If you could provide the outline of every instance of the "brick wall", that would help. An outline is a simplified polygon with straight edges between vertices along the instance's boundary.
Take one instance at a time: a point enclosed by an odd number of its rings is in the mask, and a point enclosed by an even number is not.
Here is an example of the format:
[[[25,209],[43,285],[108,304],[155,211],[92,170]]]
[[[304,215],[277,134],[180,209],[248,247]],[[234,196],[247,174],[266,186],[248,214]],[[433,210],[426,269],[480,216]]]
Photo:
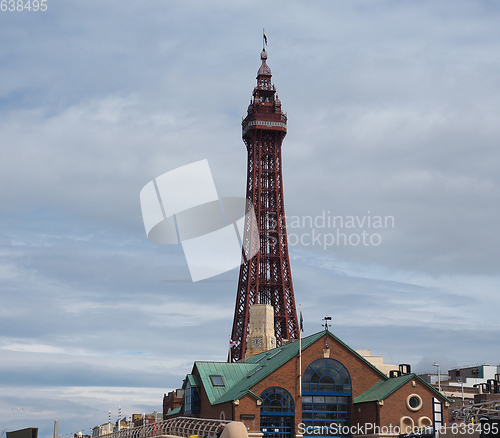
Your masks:
[[[241,421],[249,428],[249,432],[256,432],[260,431],[260,407],[257,403],[257,399],[253,396],[248,393],[239,400],[239,404],[234,406],[235,412],[235,421]],[[241,415],[245,416],[249,416],[254,415],[254,419],[248,418],[242,418]]]
[[[221,412],[224,412],[224,416],[226,420],[236,420],[232,417],[233,415],[233,406],[231,402],[227,403],[211,406],[207,395],[203,387],[200,390],[201,404],[201,408],[199,417],[207,419],[221,419]]]
[[[412,379],[384,400],[384,404],[380,408],[380,417],[381,425],[399,425],[399,419],[404,416],[412,418],[415,426],[418,426],[418,419],[424,416],[428,417],[432,422],[433,416],[432,400],[435,394],[418,379]],[[422,400],[422,407],[417,411],[413,411],[407,407],[407,399],[412,394],[418,394]],[[443,422],[448,423],[448,411],[447,407],[443,405]]]
[[[383,378],[370,366],[333,338],[328,335],[328,342],[330,349],[330,358],[334,359],[342,363],[347,369],[351,377],[353,389],[353,399],[371,387]],[[302,403],[299,394],[299,358],[295,357],[269,375],[268,377],[252,387],[251,391],[260,396],[263,391],[269,387],[278,386],[287,389],[292,396],[295,402],[295,430],[298,431],[298,424],[302,422]],[[302,374],[304,373],[308,365],[316,360],[324,357],[323,350],[325,343],[325,338],[323,337],[303,351],[302,356]],[[257,417],[260,416],[260,409],[254,402],[253,406],[248,405],[248,410],[252,409],[252,413],[256,413],[256,420],[249,431],[258,431],[260,426],[260,418],[257,422]]]
[[[368,423],[370,424],[379,425],[378,412],[379,407],[376,402],[372,403],[365,403],[354,405],[351,411],[351,425],[356,425],[363,426]]]

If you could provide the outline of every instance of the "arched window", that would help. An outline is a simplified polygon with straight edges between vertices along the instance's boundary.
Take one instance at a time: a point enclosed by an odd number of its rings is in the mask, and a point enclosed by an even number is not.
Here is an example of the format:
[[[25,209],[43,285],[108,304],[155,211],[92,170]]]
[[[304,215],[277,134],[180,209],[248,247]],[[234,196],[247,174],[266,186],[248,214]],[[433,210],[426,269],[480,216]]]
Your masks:
[[[272,387],[265,390],[261,395],[262,402],[261,409],[261,431],[264,435],[264,438],[292,438],[294,435],[294,415],[295,409],[293,397],[288,391],[280,387]]]
[[[261,408],[261,412],[268,413],[294,413],[294,403],[293,398],[290,393],[286,390],[280,387],[272,387],[267,389],[261,394],[262,402]]]
[[[352,387],[350,375],[344,365],[334,359],[322,358],[315,361],[308,366],[303,376],[302,387],[302,419],[305,426],[304,436],[329,436],[345,436],[349,434]]]

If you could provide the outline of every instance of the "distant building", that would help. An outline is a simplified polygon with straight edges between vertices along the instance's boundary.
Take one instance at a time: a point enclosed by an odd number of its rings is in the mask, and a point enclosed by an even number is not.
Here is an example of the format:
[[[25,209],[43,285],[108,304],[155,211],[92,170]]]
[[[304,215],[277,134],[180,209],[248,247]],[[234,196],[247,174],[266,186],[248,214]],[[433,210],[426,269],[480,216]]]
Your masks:
[[[491,365],[483,364],[481,365],[453,369],[448,371],[448,375],[450,380],[450,385],[459,385],[463,382],[466,387],[474,387],[474,385],[479,385],[491,383],[498,380],[500,370],[500,366],[496,365]]]
[[[372,356],[371,350],[355,350],[356,352],[382,372],[389,376],[390,371],[398,369],[397,365],[388,364],[384,364],[383,356]]]
[[[481,403],[500,399],[500,366],[496,365],[481,364],[479,365],[450,369],[447,374],[438,375],[433,373],[421,374],[421,377],[436,388],[441,387],[441,392],[452,401],[449,409],[453,410],[476,403]]]
[[[123,418],[115,423],[115,425],[113,429],[114,432],[121,430],[128,429],[130,429],[134,427],[134,425],[132,421],[128,421],[126,417]]]
[[[154,411],[153,413],[145,414],[133,414],[132,417],[132,422],[133,424],[129,427],[136,427],[151,424],[157,423],[163,419],[163,413],[161,412]]]
[[[182,404],[183,399],[184,395],[184,389],[177,389],[166,394],[164,394],[163,403],[163,410],[164,420],[166,417],[166,415],[175,410],[178,410]]]
[[[114,424],[110,422],[97,426],[95,426],[92,430],[92,437],[96,437],[109,434],[113,432],[114,426]]]
[[[31,428],[27,428],[14,431],[10,432],[6,432],[6,438],[37,438],[38,436],[38,428],[30,427]]]

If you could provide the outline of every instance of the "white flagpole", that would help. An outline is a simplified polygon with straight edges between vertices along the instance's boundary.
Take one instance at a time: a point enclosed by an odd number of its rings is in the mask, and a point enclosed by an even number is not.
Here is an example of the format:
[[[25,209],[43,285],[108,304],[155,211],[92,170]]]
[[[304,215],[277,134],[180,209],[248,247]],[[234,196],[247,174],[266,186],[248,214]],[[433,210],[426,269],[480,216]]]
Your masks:
[[[299,323],[299,397],[303,396],[302,395],[302,357],[301,338],[301,332],[300,321]],[[299,304],[300,317],[302,317],[301,310],[301,304]]]

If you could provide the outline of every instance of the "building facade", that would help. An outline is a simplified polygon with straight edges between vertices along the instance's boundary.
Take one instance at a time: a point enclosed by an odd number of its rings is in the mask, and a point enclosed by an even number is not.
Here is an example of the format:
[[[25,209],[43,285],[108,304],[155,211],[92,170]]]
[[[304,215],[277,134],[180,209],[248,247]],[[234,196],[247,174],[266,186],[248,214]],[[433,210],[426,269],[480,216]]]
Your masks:
[[[381,371],[331,333],[324,331],[253,356],[244,362],[233,363],[223,362],[195,362],[191,372],[184,381],[184,398],[181,407],[165,415],[166,419],[175,416],[188,416],[241,421],[246,425],[250,436],[270,438],[288,438],[302,436],[396,435],[421,427],[448,423],[447,410],[449,400],[415,374],[395,371],[392,378]]]

